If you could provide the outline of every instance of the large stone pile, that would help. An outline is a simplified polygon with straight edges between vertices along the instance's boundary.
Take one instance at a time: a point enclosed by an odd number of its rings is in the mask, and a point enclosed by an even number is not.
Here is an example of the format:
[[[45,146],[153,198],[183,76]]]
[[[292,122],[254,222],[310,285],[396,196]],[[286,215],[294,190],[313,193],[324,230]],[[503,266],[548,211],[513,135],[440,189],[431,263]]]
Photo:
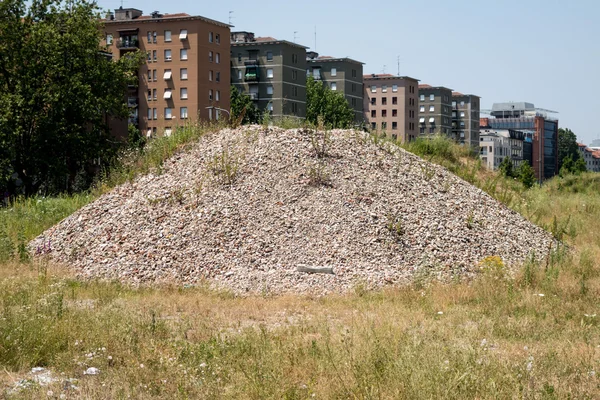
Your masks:
[[[552,236],[478,189],[440,167],[387,143],[375,143],[361,133],[350,131],[332,131],[329,138],[303,130],[266,129],[254,126],[207,135],[191,148],[167,161],[161,172],[144,176],[114,189],[45,232],[30,244],[33,251],[44,253],[54,260],[74,267],[83,278],[116,279],[131,283],[172,282],[183,284],[207,281],[212,285],[229,288],[237,292],[314,292],[343,291],[359,284],[374,287],[408,282],[416,276],[447,276],[473,273],[486,256],[500,256],[507,265],[519,265],[533,251],[538,255],[546,254],[552,242]],[[332,268],[335,274],[309,274],[297,271],[301,268]]]

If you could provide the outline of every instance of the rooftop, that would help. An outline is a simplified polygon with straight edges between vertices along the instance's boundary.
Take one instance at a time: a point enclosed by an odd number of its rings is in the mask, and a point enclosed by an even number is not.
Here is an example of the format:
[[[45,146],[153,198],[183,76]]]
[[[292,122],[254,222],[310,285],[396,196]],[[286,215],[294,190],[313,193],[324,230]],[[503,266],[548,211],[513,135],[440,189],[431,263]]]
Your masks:
[[[141,10],[130,8],[121,8],[115,10],[115,14],[121,15],[125,12],[131,12],[130,16],[129,16],[124,19],[117,19],[114,14],[111,13],[107,14],[107,18],[103,19],[104,24],[129,24],[138,22],[143,23],[159,22],[166,20],[199,20],[219,26],[224,27],[231,27],[231,25],[201,16],[193,16],[186,13],[161,14],[156,11],[149,15],[143,15]]]
[[[363,75],[363,80],[387,80],[402,79],[413,80],[418,82],[419,80],[415,78],[407,76],[398,76],[390,74],[367,74]]]
[[[419,84],[419,89],[442,89],[452,91],[452,89],[446,87],[440,86],[432,86],[428,84]]]

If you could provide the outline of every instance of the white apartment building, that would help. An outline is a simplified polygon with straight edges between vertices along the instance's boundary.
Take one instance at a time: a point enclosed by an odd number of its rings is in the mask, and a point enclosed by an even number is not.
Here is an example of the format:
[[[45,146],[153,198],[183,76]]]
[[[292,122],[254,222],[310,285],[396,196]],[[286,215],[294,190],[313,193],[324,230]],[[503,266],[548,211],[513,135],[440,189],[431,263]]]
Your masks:
[[[512,160],[514,169],[519,167],[524,158],[524,145],[525,133],[509,129],[505,130],[481,129],[479,133],[480,147],[480,157],[487,169],[496,170],[502,162],[504,158],[508,157]]]
[[[578,142],[578,147],[581,154],[586,164],[586,167],[588,171],[596,172],[600,172],[600,150],[596,150]]]

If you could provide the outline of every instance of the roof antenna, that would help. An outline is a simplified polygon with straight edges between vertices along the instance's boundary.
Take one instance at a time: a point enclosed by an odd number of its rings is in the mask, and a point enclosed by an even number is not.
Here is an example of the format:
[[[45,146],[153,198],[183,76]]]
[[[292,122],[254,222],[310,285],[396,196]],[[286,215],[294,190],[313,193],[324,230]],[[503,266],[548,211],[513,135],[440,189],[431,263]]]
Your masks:
[[[229,11],[229,25],[232,25],[232,14],[235,12],[233,11]],[[124,0],[120,0],[122,1]]]
[[[385,74],[386,66],[387,65],[383,65],[382,72],[382,74]]]
[[[314,27],[314,50],[316,53],[317,49],[317,35],[316,24]]]
[[[400,76],[400,56],[397,56],[397,71],[398,69],[397,75]]]
[[[294,31],[294,37],[293,42],[296,43],[297,35],[298,31]]]

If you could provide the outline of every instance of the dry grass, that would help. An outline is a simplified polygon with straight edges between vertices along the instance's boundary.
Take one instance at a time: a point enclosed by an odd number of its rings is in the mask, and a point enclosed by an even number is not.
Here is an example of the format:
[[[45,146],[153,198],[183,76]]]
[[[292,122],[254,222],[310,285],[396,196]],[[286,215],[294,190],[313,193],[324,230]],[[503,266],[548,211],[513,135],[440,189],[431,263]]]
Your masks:
[[[444,284],[417,282],[410,286],[370,292],[359,286],[351,294],[322,297],[293,296],[244,298],[199,287],[130,288],[113,282],[79,282],[64,268],[39,262],[5,262],[0,264],[0,384],[6,398],[84,398],[97,399],[204,398],[245,399],[376,398],[380,399],[449,398],[518,398],[541,399],[600,398],[600,231],[594,227],[600,218],[600,194],[586,189],[596,178],[591,173],[567,184],[565,178],[528,191],[516,190],[511,182],[497,180],[496,194],[510,193],[512,207],[566,240],[571,251],[560,250],[545,262],[532,261],[516,272],[506,271],[500,263],[490,260],[475,281]],[[50,385],[9,393],[16,380],[29,377],[31,367],[44,366],[60,379]],[[478,184],[494,180],[496,175],[473,169]],[[101,370],[97,377],[82,374],[90,366]],[[16,216],[7,209],[0,222],[14,221]],[[79,389],[65,389],[64,380],[70,379]],[[42,221],[51,221],[58,216],[48,215]],[[25,207],[18,216],[28,217]],[[32,216],[40,211],[31,206]]]

